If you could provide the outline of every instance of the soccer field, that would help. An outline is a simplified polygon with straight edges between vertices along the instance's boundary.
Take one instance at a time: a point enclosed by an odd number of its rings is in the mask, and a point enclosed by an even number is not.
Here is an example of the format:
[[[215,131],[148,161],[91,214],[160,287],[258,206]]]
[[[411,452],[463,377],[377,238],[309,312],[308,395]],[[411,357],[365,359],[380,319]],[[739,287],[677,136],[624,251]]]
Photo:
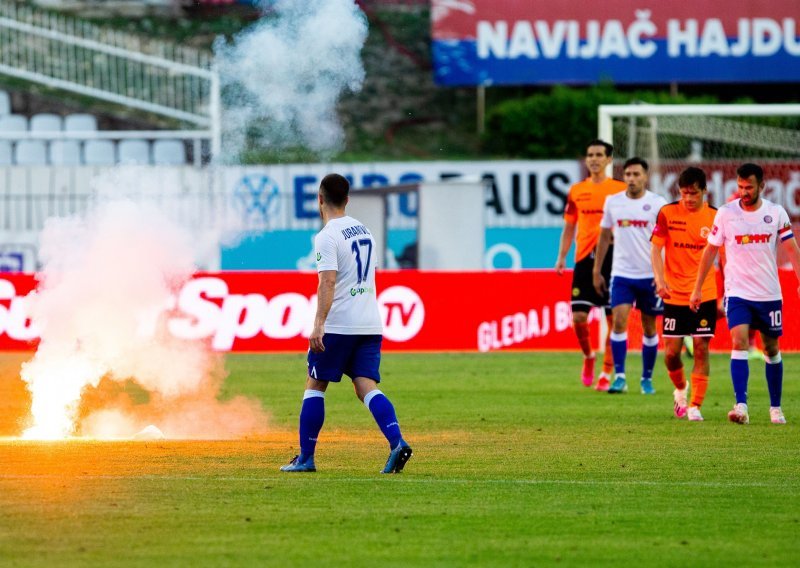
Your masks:
[[[673,419],[671,389],[660,357],[655,377],[657,395],[646,397],[636,392],[614,396],[581,387],[578,377],[580,357],[570,354],[506,354],[384,354],[382,388],[395,404],[404,434],[415,452],[402,475],[379,475],[389,451],[383,437],[346,382],[328,389],[325,424],[317,450],[317,474],[285,474],[277,469],[297,452],[296,424],[304,382],[304,355],[228,356],[225,396],[242,394],[259,399],[270,415],[270,434],[263,439],[217,442],[160,441],[154,442],[25,442],[10,438],[25,410],[17,373],[23,355],[5,355],[0,360],[0,451],[0,566],[174,566],[357,566],[710,565],[796,565],[800,560],[800,379],[800,356],[785,355],[784,408],[789,425],[770,425],[762,362],[751,362],[751,425],[739,426],[725,421],[733,399],[726,355],[714,356],[704,424]],[[640,361],[633,356],[629,376],[636,377]]]

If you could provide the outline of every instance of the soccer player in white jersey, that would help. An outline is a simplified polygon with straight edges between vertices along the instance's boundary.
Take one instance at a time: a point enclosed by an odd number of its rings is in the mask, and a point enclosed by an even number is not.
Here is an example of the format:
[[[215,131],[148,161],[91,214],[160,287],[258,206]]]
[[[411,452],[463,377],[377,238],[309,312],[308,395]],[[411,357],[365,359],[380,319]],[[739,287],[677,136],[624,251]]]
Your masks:
[[[770,401],[770,419],[773,424],[786,424],[781,407],[783,368],[779,347],[779,338],[782,333],[782,296],[777,267],[777,248],[779,244],[785,250],[797,276],[800,280],[800,250],[793,235],[789,218],[784,208],[761,197],[764,186],[763,169],[755,164],[747,163],[737,168],[739,199],[722,206],[718,212],[701,260],[694,290],[690,299],[690,306],[696,311],[700,304],[700,289],[720,246],[724,245],[727,257],[725,276],[726,313],[731,334],[732,346],[730,369],[736,400],[733,410],[727,416],[731,422],[748,424],[747,388],[749,376],[748,355],[748,333],[750,328],[757,329],[761,334],[766,363],[765,369]]]
[[[626,161],[623,168],[623,178],[627,186],[626,191],[608,197],[605,202],[600,235],[594,259],[593,282],[599,294],[605,294],[607,285],[601,271],[613,235],[614,243],[611,275],[610,294],[613,319],[610,341],[614,364],[615,378],[607,392],[614,394],[627,392],[625,369],[628,339],[627,333],[629,316],[634,304],[641,314],[643,333],[641,392],[645,394],[654,394],[652,375],[657,354],[658,340],[655,317],[663,312],[662,300],[656,293],[653,270],[650,255],[650,237],[654,228],[658,212],[667,202],[662,197],[646,189],[648,178],[648,164],[644,159],[635,157]]]
[[[312,332],[309,337],[308,373],[299,422],[300,453],[280,470],[290,472],[316,472],[314,456],[318,435],[324,422],[324,395],[330,382],[339,382],[344,373],[351,378],[356,394],[372,414],[390,446],[390,454],[382,473],[400,473],[413,452],[403,439],[393,405],[378,388],[382,327],[376,295],[375,269],[378,252],[369,229],[345,213],[349,192],[349,182],[340,174],[328,174],[321,182],[317,199],[324,227],[315,238],[315,253],[319,278],[317,309]]]

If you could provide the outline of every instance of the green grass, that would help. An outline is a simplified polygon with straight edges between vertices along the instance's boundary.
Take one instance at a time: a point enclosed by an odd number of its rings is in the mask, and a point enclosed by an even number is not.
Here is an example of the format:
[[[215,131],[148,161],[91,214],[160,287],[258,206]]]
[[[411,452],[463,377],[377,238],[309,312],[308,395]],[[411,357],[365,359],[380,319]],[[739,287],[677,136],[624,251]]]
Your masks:
[[[732,399],[726,356],[714,356],[704,424],[674,420],[670,387],[659,359],[654,397],[633,392],[615,397],[583,388],[577,378],[579,357],[565,354],[384,355],[382,388],[395,404],[403,431],[416,453],[400,476],[378,475],[388,453],[383,438],[347,383],[330,387],[326,400],[326,423],[317,449],[317,474],[283,474],[277,470],[296,451],[296,424],[303,384],[303,356],[229,356],[226,363],[230,373],[223,396],[245,394],[259,399],[271,415],[271,434],[264,439],[229,442],[179,442],[117,443],[78,441],[51,443],[0,440],[0,566],[148,566],[171,565],[214,566],[380,566],[697,565],[796,565],[800,560],[800,459],[797,423],[800,418],[800,356],[785,355],[784,409],[790,424],[782,428],[769,424],[762,364],[751,363],[751,425],[744,427],[725,422]],[[636,376],[638,360],[633,358],[629,375]]]

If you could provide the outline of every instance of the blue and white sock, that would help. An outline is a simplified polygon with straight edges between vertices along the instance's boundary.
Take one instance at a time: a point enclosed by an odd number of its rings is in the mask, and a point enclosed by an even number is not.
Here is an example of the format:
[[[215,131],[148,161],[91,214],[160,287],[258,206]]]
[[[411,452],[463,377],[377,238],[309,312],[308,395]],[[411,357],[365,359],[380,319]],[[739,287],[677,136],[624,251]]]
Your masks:
[[[323,425],[325,414],[324,401],[325,393],[321,391],[310,389],[305,389],[299,422],[299,432],[301,455],[301,462],[314,455],[316,445],[319,433]]]
[[[733,387],[737,403],[747,403],[747,392],[749,376],[748,350],[731,350],[731,356],[730,369]]]
[[[375,389],[367,394],[364,398],[364,404],[370,411],[379,427],[389,443],[391,449],[396,448],[403,440],[393,405],[385,395],[379,390]]]
[[[628,337],[627,332],[617,333],[612,331],[610,334],[610,340],[615,372],[616,375],[625,375],[625,367],[627,351],[627,339]]]
[[[781,407],[783,374],[783,366],[781,354],[779,353],[772,357],[765,356],[766,366],[765,370],[770,400],[770,406],[775,407]]]
[[[642,376],[643,379],[652,379],[653,372],[657,356],[659,339],[658,335],[652,336],[643,336],[642,359],[642,363],[643,367]]]

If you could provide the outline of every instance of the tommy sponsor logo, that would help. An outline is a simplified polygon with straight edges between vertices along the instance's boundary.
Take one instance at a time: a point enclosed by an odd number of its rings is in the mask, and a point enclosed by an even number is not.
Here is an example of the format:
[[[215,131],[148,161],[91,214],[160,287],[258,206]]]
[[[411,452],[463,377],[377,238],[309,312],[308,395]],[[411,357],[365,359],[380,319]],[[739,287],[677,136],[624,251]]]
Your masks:
[[[735,235],[735,239],[737,244],[747,245],[748,244],[758,244],[769,243],[772,236],[772,234],[747,234],[743,235]]]
[[[621,219],[616,222],[619,227],[626,228],[632,227],[633,228],[647,228],[649,221],[645,220],[627,219]]]

